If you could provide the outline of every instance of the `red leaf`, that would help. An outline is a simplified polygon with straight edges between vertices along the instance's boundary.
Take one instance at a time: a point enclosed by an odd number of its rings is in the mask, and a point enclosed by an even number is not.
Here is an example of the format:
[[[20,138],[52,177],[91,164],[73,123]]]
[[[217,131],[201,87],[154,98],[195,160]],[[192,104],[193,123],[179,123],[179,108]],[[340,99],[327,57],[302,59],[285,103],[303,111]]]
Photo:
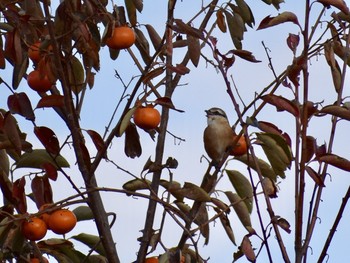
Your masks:
[[[46,203],[44,199],[44,190],[43,177],[41,176],[36,176],[32,179],[31,183],[31,187],[33,196],[34,196],[34,200],[38,209],[43,205]]]
[[[12,114],[19,114],[24,117],[28,120],[34,121],[35,120],[35,116],[32,108],[31,103],[26,93],[20,92],[22,93],[15,93],[9,96],[7,101],[9,109]]]
[[[349,15],[349,8],[347,6],[345,1],[343,0],[317,0],[317,2],[319,2],[328,7],[330,5],[335,7],[342,11],[345,15]]]
[[[297,117],[299,116],[299,111],[297,106],[292,102],[284,98],[284,97],[271,94],[261,97],[265,102],[270,104],[276,106],[278,112],[279,111],[287,111]]]
[[[44,198],[45,204],[52,203],[53,203],[53,198],[52,189],[50,184],[49,179],[45,174],[43,177],[44,194]]]
[[[55,134],[52,130],[44,126],[38,127],[40,126],[36,126],[34,129],[34,133],[44,146],[48,152],[54,155],[58,155],[60,150],[59,142],[56,135]]]
[[[287,39],[287,44],[289,48],[293,51],[293,54],[297,53],[296,52],[297,47],[299,44],[300,39],[299,35],[289,33],[289,35]]]
[[[25,188],[25,177],[21,177],[21,178],[16,180],[13,184],[13,188],[12,195],[15,200],[16,200],[16,208],[20,214],[21,212],[22,214],[27,212],[27,207],[25,191],[24,186]]]
[[[42,167],[45,171],[47,176],[48,176],[48,178],[54,181],[56,181],[58,176],[57,168],[51,163],[44,163],[42,166]]]
[[[100,134],[93,130],[87,130],[87,132],[91,138],[97,150],[100,151],[105,148],[104,144],[105,146],[103,139],[100,135]]]
[[[56,95],[51,95],[43,97],[40,99],[36,107],[36,108],[53,107],[63,107],[64,105],[64,96],[54,94]]]

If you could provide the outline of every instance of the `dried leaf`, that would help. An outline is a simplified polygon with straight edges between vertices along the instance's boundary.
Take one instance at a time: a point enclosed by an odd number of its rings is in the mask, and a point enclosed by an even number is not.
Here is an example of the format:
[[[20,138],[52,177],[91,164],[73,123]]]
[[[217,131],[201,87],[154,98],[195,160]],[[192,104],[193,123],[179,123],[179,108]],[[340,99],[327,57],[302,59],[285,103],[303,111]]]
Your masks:
[[[224,33],[226,33],[227,29],[227,24],[226,26],[225,18],[223,13],[223,9],[219,9],[216,13],[216,22],[220,30]]]
[[[105,147],[103,139],[100,135],[100,134],[93,130],[87,130],[88,135],[89,135],[93,142],[97,150],[97,151],[101,151]]]
[[[294,13],[286,11],[282,13],[275,17],[268,16],[263,19],[257,29],[258,30],[259,30],[275,26],[283,23],[290,22],[291,22],[297,25],[300,25],[297,17]]]
[[[122,188],[128,191],[130,191],[134,192],[138,190],[143,190],[150,189],[151,182],[148,180],[140,179],[136,178],[136,179],[131,180],[123,184]]]
[[[124,151],[127,157],[133,158],[141,156],[142,152],[142,146],[141,148],[140,138],[137,129],[135,125],[129,121],[129,125],[126,127],[125,132],[125,136]]]
[[[272,94],[268,94],[261,97],[264,102],[265,100],[265,102],[275,106],[277,109],[277,111],[286,111],[297,117],[299,116],[299,110],[297,106],[296,106],[294,102],[290,101],[283,97]]]
[[[151,58],[150,53],[150,49],[149,44],[147,39],[141,30],[136,27],[134,29],[136,36],[135,46],[136,46],[140,53],[144,62],[147,64],[150,62]]]
[[[305,150],[306,160],[304,161],[309,162],[314,155],[316,150],[316,139],[314,137],[310,136],[306,136],[306,148]]]
[[[195,67],[197,67],[200,59],[201,53],[201,49],[199,39],[199,38],[191,36],[193,35],[188,34],[187,37],[188,51],[191,61]]]
[[[311,167],[310,166],[306,166],[305,169],[306,171],[309,175],[314,181],[317,185],[321,187],[325,187],[324,181],[323,180],[319,174]]]
[[[243,253],[250,262],[255,262],[256,258],[255,254],[250,241],[248,236],[244,236],[244,237],[240,246],[240,248]]]
[[[277,188],[275,184],[270,178],[264,177],[261,182],[263,188],[266,194],[271,198],[276,198],[277,196],[277,192],[278,192]]]
[[[64,97],[63,95],[53,94],[51,95],[45,96],[40,99],[36,107],[36,108],[55,107],[62,107],[65,105],[64,101]]]
[[[10,112],[6,112],[3,122],[3,129],[5,134],[11,143],[15,150],[18,155],[20,155],[22,147],[21,137],[20,132],[18,128],[17,121]]]
[[[185,75],[189,73],[190,71],[190,69],[185,66],[181,64],[177,64],[176,66],[171,65],[167,65],[167,68],[176,73],[180,75]]]
[[[54,181],[56,181],[58,176],[57,166],[56,168],[53,164],[49,163],[44,163],[42,166],[42,167],[45,171],[46,176],[50,179]]]
[[[317,2],[321,3],[327,7],[329,6],[333,6],[337,8],[345,14],[348,15],[350,14],[349,9],[344,0],[317,0]]]
[[[7,102],[9,109],[12,114],[19,114],[24,117],[28,120],[34,121],[35,120],[35,116],[30,101],[28,97],[25,92],[21,92],[19,93],[15,93],[9,96]]]
[[[296,50],[299,44],[300,39],[299,35],[294,34],[290,33],[289,34],[289,35],[287,39],[287,44],[288,46],[292,51],[294,55],[296,54]]]
[[[324,107],[318,112],[321,114],[330,114],[336,117],[350,121],[350,111],[348,108],[341,106],[333,105],[329,105]]]
[[[161,38],[157,32],[152,25],[148,24],[145,25],[149,35],[150,39],[155,50],[158,50],[160,47],[162,39]]]
[[[134,26],[138,25],[137,24],[137,15],[136,11],[135,0],[125,0],[125,6],[127,10],[128,17],[131,25]]]
[[[220,219],[220,221],[228,237],[232,242],[235,246],[236,245],[234,233],[231,226],[230,222],[226,214],[220,212],[220,210],[215,212],[220,213],[219,217]],[[216,209],[214,208],[214,210],[218,210]]]
[[[182,188],[175,191],[176,195],[178,195],[193,200],[200,202],[209,202],[211,199],[208,193],[205,191],[200,187],[194,184],[189,182],[185,182],[184,186]]]
[[[37,137],[43,145],[48,152],[54,155],[58,155],[60,151],[60,147],[58,139],[54,132],[49,128],[44,126],[35,126],[34,128],[34,132]]]
[[[255,63],[258,63],[262,61],[256,59],[254,55],[249,51],[245,50],[232,50],[232,53],[236,55],[245,60]]]
[[[239,196],[244,202],[246,206],[249,213],[253,212],[252,211],[253,205],[253,189],[249,180],[242,174],[238,171],[234,170],[225,170],[231,183]]]
[[[44,188],[43,177],[41,176],[36,176],[32,179],[31,183],[32,195],[33,193],[35,203],[38,209],[45,204],[46,204],[44,194]]]
[[[288,221],[287,220],[283,218],[279,218],[277,221],[278,226],[279,226],[289,234],[291,233],[290,225]]]
[[[350,170],[350,161],[344,158],[334,154],[325,154],[325,155],[318,157],[318,161],[321,162],[331,165],[338,168],[349,172]]]
[[[161,67],[156,68],[148,72],[144,75],[143,75],[141,79],[143,83],[147,85],[149,81],[150,81],[155,78],[161,75],[165,71],[165,67],[161,66]]]
[[[181,19],[174,19],[174,21],[175,25],[173,25],[173,29],[179,33],[193,36],[193,37],[204,40],[204,36],[202,32],[200,30],[193,27],[188,24],[184,23]]]
[[[27,205],[25,191],[25,183],[26,185],[25,177],[22,177],[18,179],[13,183],[12,194],[12,195],[16,202],[16,209],[17,209],[19,213],[23,214],[27,212]]]

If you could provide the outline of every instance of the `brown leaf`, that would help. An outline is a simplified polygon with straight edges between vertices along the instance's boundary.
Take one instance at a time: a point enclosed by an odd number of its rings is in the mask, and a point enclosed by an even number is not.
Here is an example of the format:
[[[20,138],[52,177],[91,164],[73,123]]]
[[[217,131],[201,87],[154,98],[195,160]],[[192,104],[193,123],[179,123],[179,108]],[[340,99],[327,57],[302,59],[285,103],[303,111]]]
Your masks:
[[[165,67],[161,66],[163,67],[159,67],[152,70],[148,72],[144,75],[143,75],[141,79],[144,84],[148,84],[148,82],[162,74],[165,70]]]
[[[291,232],[290,226],[289,222],[285,219],[283,218],[279,218],[277,221],[278,226],[279,226],[288,233],[290,234]]]
[[[22,147],[20,132],[18,128],[17,121],[10,112],[7,112],[4,117],[3,123],[3,127],[4,131],[7,136],[9,140],[12,144],[16,151],[16,153],[20,155]]]
[[[130,23],[132,26],[136,26],[137,22],[137,18],[136,7],[134,1],[136,0],[124,0],[127,11],[128,16]]]
[[[103,139],[100,135],[100,134],[93,130],[87,130],[87,132],[92,140],[97,150],[100,151],[105,148]]]
[[[321,187],[325,187],[324,181],[323,180],[319,174],[311,167],[310,166],[306,166],[305,169],[306,171],[309,175],[314,181],[317,185]]]
[[[36,107],[36,108],[53,107],[63,107],[64,105],[64,96],[62,95],[52,94],[54,95],[50,95],[42,97],[39,101]]]
[[[160,97],[156,99],[154,103],[157,105],[162,105],[160,106],[166,107],[173,110],[180,112],[185,112],[182,110],[176,109],[171,99],[172,98],[166,97]]]
[[[327,7],[329,6],[333,6],[337,8],[343,12],[344,14],[348,15],[350,14],[349,9],[344,0],[317,0],[317,2],[321,3]]]
[[[334,154],[325,154],[325,155],[318,157],[318,161],[321,162],[331,165],[340,169],[350,172],[350,161],[344,158]]]
[[[176,73],[180,75],[185,75],[189,73],[190,71],[191,70],[182,64],[178,64],[175,66],[171,65],[167,65],[167,68]]]
[[[275,106],[277,109],[277,111],[286,111],[290,113],[296,117],[299,117],[299,110],[297,106],[291,101],[281,96],[279,96],[272,94],[268,94],[270,95],[266,95],[262,96],[262,100],[266,101],[265,102]]]
[[[188,34],[187,37],[188,51],[191,61],[195,67],[197,67],[200,59],[201,53],[201,49],[199,39],[199,38],[191,36],[193,35]]]
[[[44,169],[46,174],[48,178],[54,181],[56,181],[58,176],[57,167],[56,167],[51,163],[47,162],[42,164],[42,168]]]
[[[236,245],[234,233],[231,226],[230,222],[226,214],[220,212],[220,210],[217,210],[215,207],[214,210],[216,210],[217,213],[220,213],[219,217],[220,219],[220,221],[228,237],[232,242],[235,246]]]
[[[268,16],[263,19],[257,29],[258,30],[259,30],[275,26],[283,23],[290,22],[295,23],[293,24],[299,25],[298,19],[296,15],[295,14],[291,12],[286,11],[282,13],[275,17]]]
[[[31,103],[28,97],[25,92],[21,92],[19,93],[15,93],[9,96],[7,102],[9,109],[12,114],[19,114],[24,117],[28,120],[34,121],[35,117]]]
[[[48,152],[54,155],[58,155],[60,151],[60,147],[58,139],[54,132],[49,128],[44,126],[37,126],[35,127],[34,128],[34,132],[37,137],[41,142],[45,148]]]
[[[20,214],[21,212],[22,214],[27,212],[27,205],[25,191],[25,183],[26,185],[25,177],[22,177],[18,179],[13,183],[12,195],[13,197],[16,201],[16,208]]]
[[[91,167],[91,160],[89,152],[85,144],[84,143],[80,143],[80,148],[84,161],[84,162],[88,169],[92,168]]]
[[[43,177],[41,176],[36,176],[32,179],[31,184],[32,193],[34,198],[34,200],[36,205],[38,209],[45,204],[46,204],[44,196],[44,190]]]
[[[155,50],[157,50],[161,47],[160,46],[162,40],[158,33],[157,32],[152,25],[148,24],[145,25],[149,35],[150,39]]]
[[[277,188],[275,184],[270,178],[264,177],[261,182],[262,185],[264,189],[266,194],[271,198],[276,198],[277,196],[277,192],[278,192]]]
[[[125,138],[124,151],[126,155],[127,156],[131,158],[139,157],[142,153],[142,148],[140,142],[140,138],[137,130],[135,124],[134,124],[129,121],[129,125],[126,127],[125,132]]]
[[[187,198],[193,200],[200,202],[209,202],[211,199],[207,192],[205,191],[200,187],[194,184],[189,182],[185,182],[184,186],[180,189],[176,190],[176,194]]]
[[[174,19],[174,21],[175,25],[171,26],[174,28],[172,29],[176,31],[179,33],[193,36],[193,37],[204,40],[204,36],[202,32],[200,30],[193,27],[185,23],[180,19]]]
[[[303,69],[306,62],[306,59],[303,57],[301,56],[294,59],[292,65],[288,66],[287,69],[287,76],[291,81],[294,85],[295,87],[299,87],[299,83],[300,75],[301,70]]]
[[[246,257],[250,262],[255,262],[256,258],[255,254],[250,241],[248,236],[244,236],[244,237],[240,246],[240,248]]]
[[[350,110],[345,107],[334,105],[330,105],[323,107],[319,112],[319,113],[324,114],[330,114],[336,117],[350,121]]]
[[[306,153],[305,151],[306,157],[306,162],[309,162],[314,155],[316,151],[316,141],[314,137],[310,136],[306,136]]]
[[[256,59],[254,55],[249,51],[245,50],[232,50],[232,53],[236,55],[245,60],[255,63],[258,63],[262,61]]]
[[[293,54],[296,54],[296,50],[299,44],[300,39],[299,35],[289,33],[289,35],[287,39],[287,43],[288,47],[292,50]]]
[[[136,40],[135,45],[139,51],[144,62],[147,64],[150,62],[151,58],[150,53],[150,49],[149,44],[147,39],[141,30],[137,28],[134,28],[134,29],[136,36]]]
[[[223,12],[222,8],[221,10],[220,8],[216,13],[216,22],[220,30],[224,33],[226,33],[227,29],[227,24],[226,26],[225,18]]]
[[[242,49],[242,45],[241,41],[243,40],[243,36],[246,29],[242,17],[237,13],[233,15],[233,14],[227,11],[225,11],[226,20],[229,30],[232,41],[234,45],[237,49]]]

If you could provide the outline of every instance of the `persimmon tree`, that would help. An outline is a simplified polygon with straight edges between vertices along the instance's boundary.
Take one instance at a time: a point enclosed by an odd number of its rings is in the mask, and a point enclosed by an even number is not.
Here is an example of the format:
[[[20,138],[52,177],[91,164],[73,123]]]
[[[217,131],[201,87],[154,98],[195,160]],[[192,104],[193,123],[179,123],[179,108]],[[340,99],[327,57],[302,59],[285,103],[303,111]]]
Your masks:
[[[44,262],[41,255],[47,254],[60,262],[120,262],[116,240],[116,214],[124,211],[106,211],[107,199],[103,198],[103,193],[112,194],[117,202],[122,195],[148,201],[143,229],[137,241],[139,246],[134,262],[144,262],[146,257],[157,256],[160,262],[211,262],[202,255],[206,245],[210,243],[210,234],[215,223],[220,223],[225,237],[233,243],[232,251],[222,251],[232,256],[233,261],[240,260],[274,262],[282,257],[285,262],[307,262],[315,233],[325,186],[333,188],[329,178],[336,171],[350,172],[350,161],[334,145],[339,124],[350,120],[349,103],[347,99],[346,73],[349,62],[349,35],[350,11],[343,0],[304,1],[303,13],[296,13],[283,9],[283,0],[264,0],[259,3],[268,6],[270,11],[258,23],[254,17],[261,11],[247,1],[203,1],[200,9],[195,11],[187,22],[176,9],[182,2],[169,0],[163,27],[147,24],[147,17],[141,17],[144,5],[153,5],[139,0],[126,0],[121,3],[93,0],[66,0],[59,3],[31,0],[6,1],[0,1],[1,24],[0,68],[12,74],[12,81],[1,78],[1,97],[6,97],[8,102],[0,106],[0,183],[3,199],[0,216],[1,261],[28,262],[33,256]],[[174,95],[184,79],[191,81],[192,70],[200,70],[206,67],[215,72],[224,85],[215,88],[226,90],[236,121],[231,121],[238,136],[233,137],[233,142],[247,143],[247,151],[234,154],[229,150],[219,166],[209,161],[201,183],[177,181],[178,159],[167,155],[167,147],[173,140],[182,141],[181,137],[170,132],[168,125],[171,110],[184,115],[192,108],[180,109]],[[115,69],[115,80],[123,89],[107,124],[102,124],[103,134],[85,126],[86,115],[82,114],[92,89],[96,89],[95,79],[105,70],[104,63],[117,62],[122,54],[127,54],[132,62],[128,66],[136,72],[131,78]],[[90,220],[90,224],[96,226],[99,235],[89,233],[27,241],[22,232],[22,224],[34,217],[43,218],[59,208],[72,208],[78,221]],[[293,29],[282,44],[291,50],[287,68],[276,68],[269,47],[262,43],[266,57],[256,58],[253,50],[245,50],[245,35],[268,30],[291,24]],[[239,60],[254,64],[268,61],[273,77],[269,84],[257,88],[253,100],[242,100],[243,91],[236,86],[235,67]],[[350,193],[349,189],[339,203],[330,232],[324,236],[323,247],[318,253],[317,260],[322,263],[328,255],[328,251],[346,207]],[[288,209],[296,215],[293,219],[276,213],[274,200],[278,200],[278,187],[285,185],[285,178],[292,178],[294,189]],[[313,78],[321,78],[311,68],[311,63],[325,65],[329,68],[329,75],[322,78],[331,79],[334,89],[315,98],[316,88],[312,84]],[[98,183],[102,173],[99,167],[104,163],[112,164],[115,170],[127,175],[119,189]],[[160,109],[161,120],[153,120],[151,125],[139,124],[132,115],[142,107],[148,110]],[[140,174],[133,174],[111,154],[112,144],[123,141],[124,148],[117,151],[130,158]],[[139,159],[145,146],[144,134],[155,140],[154,157],[141,164]],[[126,50],[115,49],[116,27],[127,27],[128,41]],[[61,189],[57,179],[64,179],[76,193],[57,201],[53,195]],[[163,241],[168,232],[165,226],[170,221],[182,233],[179,239],[167,244]],[[52,120],[44,115],[53,113],[60,123],[67,128],[67,134],[58,134],[52,127]],[[320,123],[330,136],[322,144],[311,128]],[[90,251],[83,253],[73,246],[79,243],[86,244]],[[282,128],[279,121],[281,115],[294,124]],[[293,236],[294,250],[286,246],[286,235]],[[71,176],[69,170],[76,166],[81,178]],[[242,224],[232,227],[232,213]],[[64,157],[65,152],[72,152],[73,159]],[[41,146],[36,145],[28,138],[36,138]],[[28,208],[28,203],[36,205],[37,211]],[[241,165],[242,169],[232,168],[232,163]],[[239,228],[242,235],[237,239],[235,232]],[[229,186],[221,187],[224,180],[229,181]],[[101,91],[101,97],[112,96]],[[278,117],[275,121],[265,113]],[[108,50],[108,59],[102,52]],[[225,41],[230,41],[228,45],[220,45]],[[278,254],[272,248],[278,246]],[[91,141],[95,149],[88,146]]]

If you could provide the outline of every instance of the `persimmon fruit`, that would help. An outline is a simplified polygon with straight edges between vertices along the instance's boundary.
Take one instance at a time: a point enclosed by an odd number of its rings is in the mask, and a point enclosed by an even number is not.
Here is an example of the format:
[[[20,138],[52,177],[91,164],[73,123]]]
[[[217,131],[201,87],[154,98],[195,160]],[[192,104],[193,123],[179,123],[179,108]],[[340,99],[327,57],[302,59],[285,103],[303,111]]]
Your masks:
[[[32,241],[36,241],[41,239],[46,235],[47,231],[47,226],[45,222],[41,219],[37,217],[31,217],[30,219],[23,221],[21,230],[24,237]]]
[[[28,50],[28,56],[34,63],[38,63],[45,54],[47,52],[53,50],[52,45],[42,47],[42,42],[38,41],[37,41],[30,46]]]
[[[28,52],[28,56],[34,63],[38,63],[39,62],[41,58],[40,49],[41,42],[39,41],[37,42],[36,42],[29,47]]]
[[[141,128],[147,130],[153,129],[157,127],[159,125],[161,117],[159,111],[152,106],[147,106],[145,107],[141,106],[136,109],[133,115],[133,118],[136,125]]]
[[[148,257],[150,258],[146,258],[144,262],[145,263],[158,263],[159,262],[158,257]]]
[[[53,212],[52,212],[50,216],[48,221],[49,223],[49,227],[54,233],[59,234],[65,234],[71,231],[75,226],[77,222],[77,218],[73,212],[67,209],[59,209]]]
[[[27,82],[30,88],[38,92],[46,92],[51,88],[52,84],[48,77],[45,73],[43,74],[37,70],[34,70],[28,74],[27,78]]]
[[[41,219],[45,222],[48,228],[49,229],[50,229],[49,226],[49,220],[51,213],[46,212],[42,214],[38,217]],[[45,210],[49,205],[50,207],[50,204],[45,204],[41,206],[39,210],[40,212]]]
[[[119,26],[115,27],[112,33],[111,37],[107,38],[106,41],[106,45],[109,47],[113,49],[123,49],[131,47],[135,42],[136,38],[135,34],[133,29],[127,26]]]
[[[236,145],[234,145],[230,153],[230,155],[237,156],[241,156],[247,153],[247,143],[244,136],[241,136],[238,140]],[[234,141],[236,137],[236,134],[233,139]]]
[[[30,261],[30,263],[40,263],[40,260],[39,259],[34,257],[35,258],[31,258]],[[46,257],[42,257],[42,258],[45,263],[49,263],[48,259]]]

